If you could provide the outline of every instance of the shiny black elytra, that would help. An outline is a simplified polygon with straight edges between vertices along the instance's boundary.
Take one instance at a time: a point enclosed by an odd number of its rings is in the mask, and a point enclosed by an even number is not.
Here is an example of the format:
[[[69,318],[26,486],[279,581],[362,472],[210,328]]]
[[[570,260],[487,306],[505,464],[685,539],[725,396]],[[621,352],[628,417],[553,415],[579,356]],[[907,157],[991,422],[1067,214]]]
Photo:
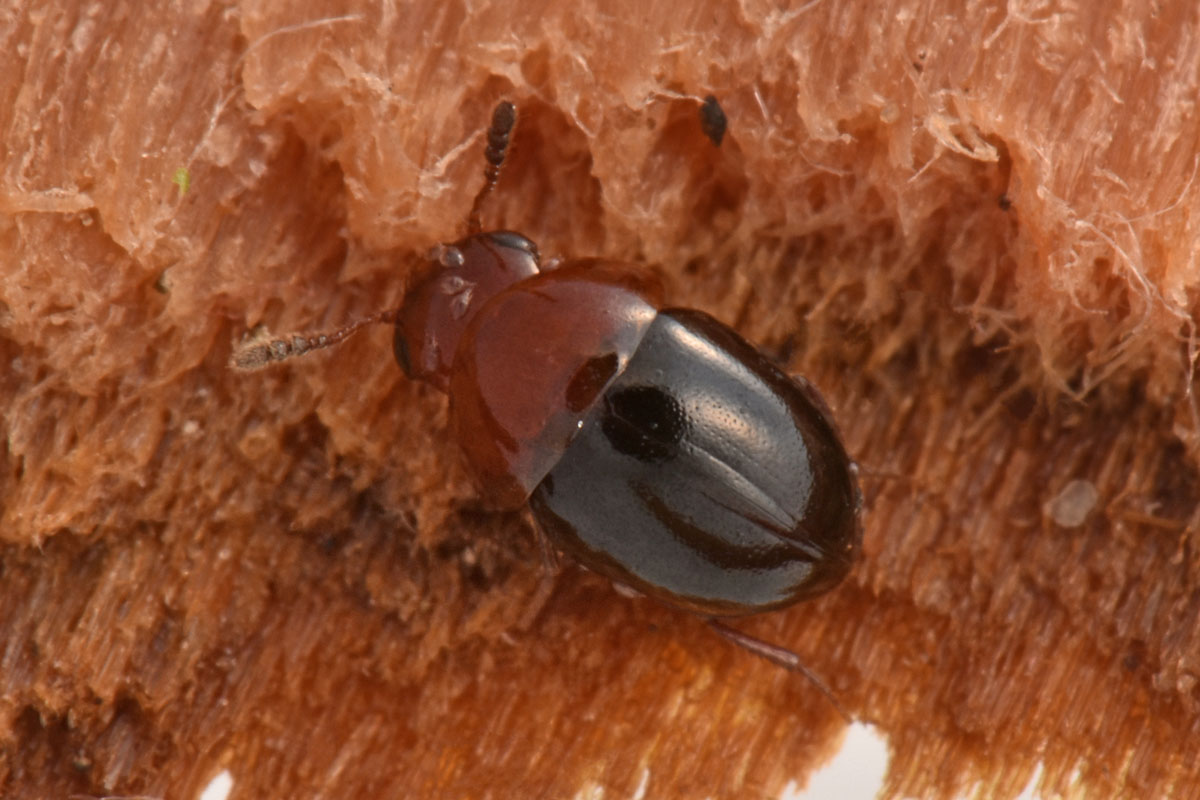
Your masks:
[[[659,283],[636,265],[597,259],[568,260],[544,269],[535,243],[515,231],[482,231],[479,211],[496,184],[516,119],[515,106],[503,101],[496,109],[488,136],[486,181],[472,205],[466,238],[434,249],[427,273],[409,289],[401,309],[376,314],[328,335],[250,342],[234,354],[235,367],[253,369],[338,342],[368,322],[394,322],[396,360],[410,377],[426,381],[450,395],[452,428],[485,497],[500,507],[517,507],[528,502],[547,542],[592,570],[654,599],[703,615],[721,635],[787,668],[803,672],[833,699],[791,652],[759,641],[712,619],[773,610],[828,591],[847,576],[861,543],[860,498],[855,471],[822,399],[806,381],[791,378],[731,329],[701,311],[663,307]],[[725,126],[721,111],[718,130],[705,120],[706,133],[718,145]],[[710,97],[700,115],[711,120],[720,107]]]
[[[660,310],[625,369],[612,379],[564,454],[533,491],[529,503],[550,540],[582,564],[643,593],[706,616],[740,615],[778,608],[827,591],[846,577],[858,547],[857,492],[848,460],[826,417],[803,390],[730,329],[698,310]]]

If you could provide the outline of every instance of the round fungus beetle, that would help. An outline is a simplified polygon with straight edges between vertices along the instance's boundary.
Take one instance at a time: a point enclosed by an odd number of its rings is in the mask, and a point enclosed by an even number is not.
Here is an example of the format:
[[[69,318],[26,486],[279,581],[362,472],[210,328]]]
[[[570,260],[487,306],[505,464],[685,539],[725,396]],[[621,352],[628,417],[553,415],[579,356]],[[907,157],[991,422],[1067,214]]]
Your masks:
[[[513,231],[483,231],[480,207],[496,185],[516,118],[515,106],[503,101],[494,112],[486,153],[485,183],[470,209],[467,237],[433,250],[427,272],[408,290],[402,308],[376,314],[328,335],[251,340],[234,351],[233,366],[250,370],[339,342],[367,323],[394,323],[394,355],[408,377],[426,381],[449,395],[453,430],[485,497],[498,507],[529,505],[547,543],[621,586],[705,617],[718,633],[761,656],[808,676],[832,699],[832,694],[789,652],[725,626],[714,619],[776,609],[825,592],[845,578],[859,551],[861,498],[855,472],[825,403],[807,381],[789,376],[731,329],[700,310],[664,307],[661,288],[644,267],[602,259],[570,259],[545,267],[533,240]]]

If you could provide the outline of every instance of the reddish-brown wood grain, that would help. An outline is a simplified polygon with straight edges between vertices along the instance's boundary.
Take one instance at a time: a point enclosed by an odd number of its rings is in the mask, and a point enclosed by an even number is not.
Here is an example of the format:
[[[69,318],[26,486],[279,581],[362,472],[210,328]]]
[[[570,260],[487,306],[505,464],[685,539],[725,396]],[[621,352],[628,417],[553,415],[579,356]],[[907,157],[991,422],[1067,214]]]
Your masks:
[[[232,343],[252,327],[319,330],[396,303],[430,245],[458,238],[479,181],[482,135],[497,98],[511,98],[524,112],[489,221],[530,234],[545,253],[644,262],[666,277],[673,302],[707,310],[814,381],[833,406],[868,493],[863,563],[831,596],[744,623],[748,631],[797,650],[853,713],[876,724],[894,747],[889,789],[901,795],[950,796],[978,782],[1008,797],[1044,762],[1047,788],[1078,782],[1090,796],[1186,796],[1200,787],[1200,567],[1190,534],[1197,528],[1196,269],[1200,9],[1185,0],[1087,7],[897,0],[868,8],[837,3],[658,6],[416,3],[18,4],[0,18],[0,752],[0,793],[15,797],[135,795],[191,798],[221,768],[233,775],[235,797],[562,797],[589,786],[656,797],[773,795],[836,748],[840,719],[807,683],[729,647],[690,616],[617,596],[605,582],[571,567],[546,575],[526,518],[481,504],[451,442],[442,397],[400,377],[385,329],[361,335],[337,352],[245,377],[226,368]],[[697,105],[712,92],[730,118],[719,150],[697,126]]]

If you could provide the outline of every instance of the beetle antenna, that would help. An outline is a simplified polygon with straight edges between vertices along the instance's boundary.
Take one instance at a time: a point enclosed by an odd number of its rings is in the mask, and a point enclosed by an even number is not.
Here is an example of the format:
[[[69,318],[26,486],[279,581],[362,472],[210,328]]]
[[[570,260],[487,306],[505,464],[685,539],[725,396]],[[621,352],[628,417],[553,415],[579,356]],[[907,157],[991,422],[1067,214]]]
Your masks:
[[[484,171],[485,182],[475,198],[468,219],[468,232],[473,235],[481,232],[481,206],[494,189],[497,183],[510,141],[510,135],[516,123],[516,109],[513,103],[506,101],[501,101],[494,110],[491,125],[487,133],[488,144],[485,150],[485,157],[488,163]]]
[[[713,619],[707,619],[708,625],[717,633],[727,640],[760,657],[791,672],[799,673],[809,680],[831,703],[848,724],[854,720],[822,680],[804,665],[797,654],[785,648],[772,644],[730,627]]]
[[[315,334],[293,334],[275,339],[264,329],[235,347],[229,363],[232,368],[241,371],[255,371],[276,363],[304,355],[313,351],[338,345],[366,325],[381,323],[395,324],[399,318],[400,308],[376,313],[354,321],[332,332]]]

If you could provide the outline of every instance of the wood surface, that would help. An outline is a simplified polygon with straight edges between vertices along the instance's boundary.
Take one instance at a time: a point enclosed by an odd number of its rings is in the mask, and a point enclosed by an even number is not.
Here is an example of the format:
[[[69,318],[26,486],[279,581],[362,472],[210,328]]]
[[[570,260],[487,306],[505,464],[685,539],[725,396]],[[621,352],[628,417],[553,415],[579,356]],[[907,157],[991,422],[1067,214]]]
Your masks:
[[[513,153],[484,222],[525,232],[549,255],[595,255],[641,263],[664,274],[674,303],[710,312],[814,382],[828,400],[864,473],[865,557],[843,586],[824,598],[738,625],[800,654],[856,718],[874,725],[891,744],[890,796],[1012,798],[1041,766],[1042,791],[1101,797],[1190,797],[1200,792],[1200,560],[1192,540],[1200,518],[1200,422],[1194,390],[1198,316],[1200,7],[1191,0],[1089,4],[893,0],[876,4],[411,2],[17,3],[0,13],[0,792],[4,797],[194,797],[222,769],[231,774],[234,798],[402,798],[775,797],[834,753],[845,726],[832,707],[806,682],[733,648],[686,614],[618,595],[607,583],[568,564],[547,571],[527,517],[480,504],[448,435],[445,398],[402,379],[386,328],[364,331],[340,349],[246,376],[227,368],[231,349],[250,329],[321,330],[396,304],[430,246],[459,237],[481,176],[486,120],[502,96],[520,107]],[[699,130],[699,101],[713,93],[730,118],[719,150]]]

